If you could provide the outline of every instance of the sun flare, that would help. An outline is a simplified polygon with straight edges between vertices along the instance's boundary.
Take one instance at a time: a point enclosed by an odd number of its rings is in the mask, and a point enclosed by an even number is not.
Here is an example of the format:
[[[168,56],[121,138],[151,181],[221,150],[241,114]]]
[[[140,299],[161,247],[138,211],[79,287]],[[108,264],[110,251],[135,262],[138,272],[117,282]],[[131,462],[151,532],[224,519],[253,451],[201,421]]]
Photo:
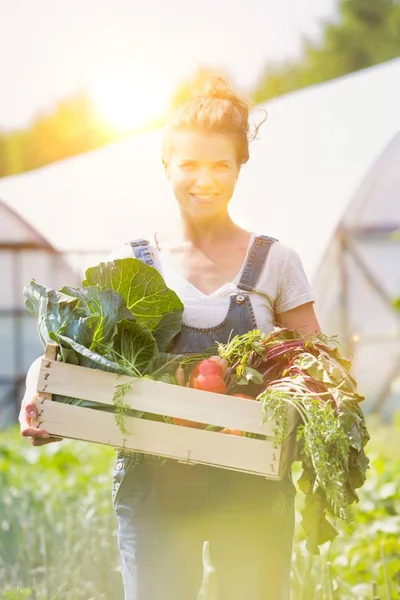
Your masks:
[[[90,84],[90,95],[94,108],[104,122],[118,133],[123,133],[139,129],[161,118],[165,107],[165,94],[163,94],[159,83],[146,74],[134,75],[127,73],[113,71],[112,73],[99,77]]]

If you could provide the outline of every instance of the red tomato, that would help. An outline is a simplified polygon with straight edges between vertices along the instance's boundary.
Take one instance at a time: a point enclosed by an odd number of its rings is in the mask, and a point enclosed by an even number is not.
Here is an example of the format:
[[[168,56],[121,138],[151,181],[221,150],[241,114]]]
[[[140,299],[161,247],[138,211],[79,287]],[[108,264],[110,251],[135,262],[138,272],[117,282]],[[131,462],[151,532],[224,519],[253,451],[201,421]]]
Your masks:
[[[221,375],[222,371],[220,364],[214,358],[205,359],[196,364],[192,372],[191,377],[194,377],[200,374],[206,375],[210,375],[212,374],[217,375]]]
[[[227,390],[226,385],[222,377],[218,375],[206,375],[200,374],[194,378],[191,386],[195,389],[217,393],[224,394]]]
[[[189,379],[189,387],[196,389],[218,393],[226,393],[227,390],[226,385],[223,379],[223,375],[222,368],[218,361],[211,359],[205,359],[198,363],[193,370]]]
[[[239,393],[234,393],[236,394],[230,394],[231,396],[238,397],[246,399],[250,399],[254,400],[256,399],[252,396]]]

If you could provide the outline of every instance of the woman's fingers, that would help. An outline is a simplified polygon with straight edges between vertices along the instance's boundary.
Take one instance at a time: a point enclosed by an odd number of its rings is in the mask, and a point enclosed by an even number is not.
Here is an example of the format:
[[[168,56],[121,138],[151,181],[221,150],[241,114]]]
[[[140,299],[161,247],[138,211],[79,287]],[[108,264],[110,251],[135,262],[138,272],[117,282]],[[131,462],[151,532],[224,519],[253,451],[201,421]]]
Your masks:
[[[28,426],[21,428],[21,435],[25,437],[38,437],[44,439],[49,439],[51,435],[47,432],[41,429]]]
[[[50,443],[62,441],[63,438],[49,435],[49,433],[44,430],[39,428],[35,428],[28,425],[25,427],[21,427],[21,435],[24,437],[28,437],[33,446],[39,446]]]
[[[36,394],[32,400],[22,404],[19,417],[21,435],[30,439],[32,445],[39,446],[50,443],[63,440],[60,437],[52,436],[46,431],[33,425],[33,422],[39,418],[40,414],[35,401],[39,398]]]
[[[61,442],[63,438],[56,437],[52,436],[50,436],[46,439],[38,437],[32,437],[31,436],[30,441],[33,446],[40,446],[51,443],[56,442]]]
[[[26,418],[28,419],[32,419],[33,420],[38,418],[39,414],[38,408],[37,407],[34,401],[26,404],[25,407]],[[37,396],[34,397],[37,398]]]
[[[35,395],[32,400],[28,401],[29,402],[23,401],[22,403],[19,415],[19,419],[20,427],[22,435],[24,435],[24,431],[28,429],[33,421],[39,417],[39,411],[36,405],[35,401],[38,397]]]

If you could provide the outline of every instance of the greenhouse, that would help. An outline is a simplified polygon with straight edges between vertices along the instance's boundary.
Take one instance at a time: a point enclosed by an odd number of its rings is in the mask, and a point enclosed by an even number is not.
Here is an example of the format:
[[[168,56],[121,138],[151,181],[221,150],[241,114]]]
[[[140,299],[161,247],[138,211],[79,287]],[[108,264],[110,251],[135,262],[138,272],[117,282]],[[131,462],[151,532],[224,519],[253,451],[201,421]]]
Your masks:
[[[18,401],[22,398],[26,372],[34,357],[42,353],[42,347],[39,341],[36,322],[26,310],[22,291],[24,286],[34,277],[39,281],[47,281],[50,286],[59,287],[66,284],[76,285],[79,278],[60,252],[19,214],[4,203],[0,203],[0,268],[2,283],[0,290],[0,426],[15,422],[18,410]]]
[[[298,250],[316,294],[316,308],[324,333],[337,336],[353,360],[353,372],[366,399],[365,411],[379,411],[387,417],[400,407],[400,315],[394,310],[393,299],[400,296],[400,199],[400,88],[393,83],[400,80],[400,60],[397,59],[332,81],[295,92],[256,107],[251,115],[254,126],[268,115],[250,149],[251,159],[243,168],[232,204],[232,214],[240,224],[260,233],[271,235]],[[172,222],[176,209],[161,164],[161,132],[156,130],[32,172],[0,180],[0,258],[4,285],[0,297],[1,370],[0,375],[0,425],[6,422],[20,400],[21,388],[27,366],[41,351],[33,320],[24,308],[23,287],[32,278],[47,286],[56,287],[76,282],[88,266],[98,262],[127,240],[149,235],[151,231]]]

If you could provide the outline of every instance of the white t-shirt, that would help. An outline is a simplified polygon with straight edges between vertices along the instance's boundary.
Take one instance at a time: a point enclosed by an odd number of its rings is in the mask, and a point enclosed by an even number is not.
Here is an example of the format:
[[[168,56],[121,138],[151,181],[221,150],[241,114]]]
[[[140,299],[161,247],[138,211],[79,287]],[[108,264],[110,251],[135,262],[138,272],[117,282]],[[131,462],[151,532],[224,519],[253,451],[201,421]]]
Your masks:
[[[284,312],[309,302],[314,302],[314,296],[309,284],[300,258],[295,250],[277,241],[271,245],[270,251],[254,293],[249,294],[258,329],[266,333],[272,330],[275,325],[274,314]],[[168,287],[175,291],[184,305],[183,321],[186,325],[198,328],[205,328],[217,326],[223,321],[227,313],[231,294],[245,293],[237,287],[246,261],[233,281],[223,285],[211,295],[207,295],[200,291],[174,269],[168,260],[168,255],[158,251],[155,245],[149,245],[149,250]],[[114,251],[108,258],[113,259],[133,256],[132,248],[126,244],[122,249]],[[251,233],[248,249],[250,249],[257,234]]]

